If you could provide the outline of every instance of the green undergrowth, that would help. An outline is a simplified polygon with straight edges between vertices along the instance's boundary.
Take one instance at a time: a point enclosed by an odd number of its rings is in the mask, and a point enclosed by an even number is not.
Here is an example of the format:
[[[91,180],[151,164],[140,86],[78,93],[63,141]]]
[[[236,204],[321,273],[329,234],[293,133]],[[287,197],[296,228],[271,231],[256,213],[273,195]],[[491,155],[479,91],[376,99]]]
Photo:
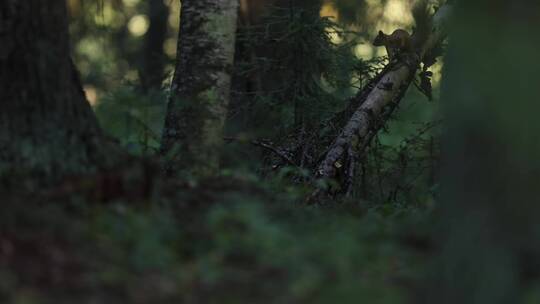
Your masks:
[[[404,303],[425,263],[424,254],[408,244],[411,237],[419,238],[415,231],[428,231],[417,228],[428,223],[429,211],[396,205],[367,208],[353,203],[343,203],[330,206],[307,207],[288,199],[289,195],[272,194],[271,186],[225,177],[179,186],[176,191],[156,198],[131,203],[120,200],[103,203],[87,202],[80,197],[61,202],[41,201],[37,198],[13,199],[4,202],[0,219],[0,303],[312,303]]]

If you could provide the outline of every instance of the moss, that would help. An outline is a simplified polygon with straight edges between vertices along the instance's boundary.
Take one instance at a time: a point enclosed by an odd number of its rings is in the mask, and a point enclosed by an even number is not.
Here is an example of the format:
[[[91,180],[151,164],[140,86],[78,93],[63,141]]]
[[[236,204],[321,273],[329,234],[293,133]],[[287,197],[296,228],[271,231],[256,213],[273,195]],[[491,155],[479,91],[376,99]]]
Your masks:
[[[237,9],[231,9],[230,11],[214,12],[207,15],[208,21],[205,26],[205,30],[209,35],[212,38],[221,42],[226,43],[227,46],[231,41],[234,46],[234,42],[236,27],[236,23],[234,19],[230,17],[230,12],[233,12]],[[226,49],[232,49],[232,47],[227,47]]]
[[[197,99],[203,106],[206,105],[217,105],[221,104],[224,96],[220,96],[217,91],[216,87],[212,87],[198,93],[197,95]]]

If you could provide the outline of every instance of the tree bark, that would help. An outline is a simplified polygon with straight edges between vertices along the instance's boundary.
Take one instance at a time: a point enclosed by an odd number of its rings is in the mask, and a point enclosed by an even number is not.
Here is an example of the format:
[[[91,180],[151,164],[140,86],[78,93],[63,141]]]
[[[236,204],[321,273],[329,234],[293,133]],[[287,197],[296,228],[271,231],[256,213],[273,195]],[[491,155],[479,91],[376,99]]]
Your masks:
[[[164,78],[165,55],[163,50],[163,46],[167,36],[169,10],[167,5],[162,0],[154,1],[148,1],[148,8],[150,23],[149,29],[145,36],[143,56],[143,69],[141,75],[142,84],[145,89],[158,89],[160,88],[165,77]]]
[[[3,0],[0,5],[0,174],[14,171],[39,173],[46,177],[51,177],[93,171],[113,160],[110,142],[105,139],[82,89],[78,74],[70,58],[67,15],[65,1],[61,0],[42,1],[38,0]]]
[[[434,27],[418,54],[411,56],[407,56],[398,62],[391,62],[388,67],[383,70],[374,85],[366,87],[369,92],[362,91],[355,97],[362,99],[358,107],[345,126],[340,134],[328,150],[324,158],[318,167],[316,174],[318,178],[329,179],[336,177],[337,171],[342,168],[351,149],[356,154],[360,154],[367,147],[372,136],[383,124],[385,117],[380,116],[385,112],[392,112],[399,103],[404,93],[410,85],[419,66],[418,58],[422,58],[429,51],[445,36],[444,25],[451,6],[445,5],[439,9],[438,13],[434,17]]]
[[[238,4],[238,0],[184,0],[182,4],[181,19],[176,69],[171,87],[171,96],[169,101],[162,141],[162,152],[166,157],[166,171],[175,175],[180,169],[185,169],[197,175],[210,175],[216,172],[219,166],[220,149],[223,142],[223,127],[227,112],[231,80],[231,67],[233,63]]]

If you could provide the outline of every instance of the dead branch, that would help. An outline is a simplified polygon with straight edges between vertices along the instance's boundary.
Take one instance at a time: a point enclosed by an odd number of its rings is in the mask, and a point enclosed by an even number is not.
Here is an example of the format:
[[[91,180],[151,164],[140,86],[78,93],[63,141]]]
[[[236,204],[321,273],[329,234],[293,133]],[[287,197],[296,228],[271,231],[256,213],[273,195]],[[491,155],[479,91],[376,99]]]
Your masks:
[[[271,152],[275,154],[289,164],[295,167],[299,167],[287,154],[286,152],[279,148],[274,147],[272,144],[267,141],[259,140],[248,140],[247,142],[252,145],[260,147],[270,151]],[[225,137],[224,140],[227,141],[246,142],[246,140],[232,137]]]

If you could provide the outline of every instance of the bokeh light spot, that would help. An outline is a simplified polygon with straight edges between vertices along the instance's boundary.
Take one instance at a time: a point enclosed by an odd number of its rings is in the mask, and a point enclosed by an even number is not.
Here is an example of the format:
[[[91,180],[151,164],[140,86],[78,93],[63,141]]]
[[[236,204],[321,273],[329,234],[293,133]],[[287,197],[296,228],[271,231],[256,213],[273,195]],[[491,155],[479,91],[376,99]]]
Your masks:
[[[149,27],[149,21],[147,16],[145,15],[136,15],[132,17],[128,23],[128,28],[131,34],[134,36],[138,37],[144,35],[147,31]]]

